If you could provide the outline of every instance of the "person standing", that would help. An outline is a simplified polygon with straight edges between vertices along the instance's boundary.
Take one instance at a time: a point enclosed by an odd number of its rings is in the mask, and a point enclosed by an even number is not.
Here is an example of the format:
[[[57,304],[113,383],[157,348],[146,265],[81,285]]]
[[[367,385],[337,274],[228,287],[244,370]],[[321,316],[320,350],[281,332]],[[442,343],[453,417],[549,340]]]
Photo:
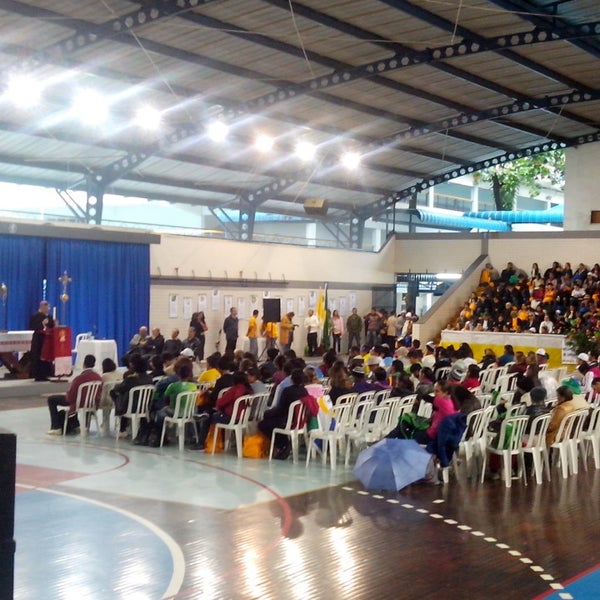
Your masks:
[[[294,312],[289,312],[282,317],[280,323],[279,341],[280,345],[280,351],[284,354],[290,350],[293,340],[293,331],[295,326],[292,322],[293,317],[295,316]]]
[[[197,356],[198,360],[204,360],[205,342],[205,334],[208,329],[204,312],[200,311],[193,314],[190,323],[190,327],[194,327],[197,338],[199,342],[198,354]]]
[[[318,345],[318,340],[319,320],[313,309],[309,309],[304,323],[307,334],[307,339],[308,355],[313,356],[316,354]]]
[[[223,325],[223,330],[226,340],[225,355],[232,355],[235,351],[237,343],[239,322],[237,308],[231,307],[229,316],[225,318]]]
[[[41,301],[37,312],[29,319],[29,329],[33,331],[30,354],[31,358],[30,376],[37,381],[42,381],[47,380],[52,371],[52,365],[49,361],[42,360],[42,350],[44,341],[49,333],[47,331],[55,326],[54,320],[50,314],[50,304],[46,301]]]
[[[344,322],[337,309],[332,312],[331,326],[332,328],[333,349],[338,353],[342,352],[341,351],[341,338],[344,333]]]
[[[256,308],[249,319],[247,332],[246,335],[249,340],[249,350],[254,356],[256,359],[258,356],[258,321],[257,319],[259,312]]]
[[[351,315],[347,318],[346,325],[348,333],[348,353],[350,353],[350,349],[354,346],[360,347],[361,343],[361,332],[363,328],[363,320],[358,314],[356,306],[352,311]]]
[[[367,338],[366,343],[369,348],[373,347],[377,344],[379,332],[381,328],[382,318],[381,313],[377,311],[375,307],[372,307],[370,312],[365,315],[364,318],[367,324]]]

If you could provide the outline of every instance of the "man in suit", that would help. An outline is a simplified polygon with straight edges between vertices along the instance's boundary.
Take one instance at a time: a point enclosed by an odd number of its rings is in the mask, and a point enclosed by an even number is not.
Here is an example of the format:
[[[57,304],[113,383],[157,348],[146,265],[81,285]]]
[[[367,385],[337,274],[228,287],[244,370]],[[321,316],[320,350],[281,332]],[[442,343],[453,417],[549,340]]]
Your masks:
[[[33,331],[30,354],[31,354],[31,359],[30,376],[37,381],[43,381],[48,379],[52,371],[52,363],[42,360],[42,348],[47,335],[46,330],[55,327],[54,320],[50,314],[50,304],[46,301],[41,301],[37,312],[29,319],[29,329]]]

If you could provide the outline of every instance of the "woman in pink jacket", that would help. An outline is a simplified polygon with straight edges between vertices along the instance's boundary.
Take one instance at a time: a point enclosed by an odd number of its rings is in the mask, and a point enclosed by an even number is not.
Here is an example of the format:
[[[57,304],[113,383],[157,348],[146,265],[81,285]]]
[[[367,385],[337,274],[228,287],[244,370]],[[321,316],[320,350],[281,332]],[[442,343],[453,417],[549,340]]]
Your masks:
[[[332,326],[333,350],[338,353],[341,351],[341,338],[344,333],[344,321],[340,315],[337,309],[332,312]]]

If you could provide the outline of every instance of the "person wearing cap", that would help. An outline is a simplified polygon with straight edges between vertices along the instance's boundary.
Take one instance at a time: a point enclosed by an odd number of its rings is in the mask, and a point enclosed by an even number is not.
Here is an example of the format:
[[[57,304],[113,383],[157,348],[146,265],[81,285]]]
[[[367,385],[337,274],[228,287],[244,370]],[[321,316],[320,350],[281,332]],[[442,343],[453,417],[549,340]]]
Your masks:
[[[579,385],[575,380],[571,379],[563,382],[563,384],[557,388],[557,405],[552,409],[551,417],[546,436],[546,444],[549,448],[556,440],[556,435],[563,419],[569,414],[577,410],[590,408],[590,406],[581,394]]]
[[[356,366],[352,368],[351,373],[354,382],[352,387],[352,391],[358,394],[375,390],[372,384],[367,381],[365,377],[365,369],[360,366]]]
[[[422,367],[428,367],[433,369],[436,361],[435,354],[435,343],[432,341],[428,341],[425,346],[425,353],[421,361]]]
[[[188,351],[184,356],[194,359],[199,355],[201,347],[201,343],[196,336],[196,331],[194,327],[189,327],[187,337],[183,340],[182,345],[182,350],[180,354],[181,356],[187,350],[191,351],[191,355]]]
[[[543,348],[538,348],[535,353],[538,366],[546,365],[548,362],[548,355],[545,349]]]

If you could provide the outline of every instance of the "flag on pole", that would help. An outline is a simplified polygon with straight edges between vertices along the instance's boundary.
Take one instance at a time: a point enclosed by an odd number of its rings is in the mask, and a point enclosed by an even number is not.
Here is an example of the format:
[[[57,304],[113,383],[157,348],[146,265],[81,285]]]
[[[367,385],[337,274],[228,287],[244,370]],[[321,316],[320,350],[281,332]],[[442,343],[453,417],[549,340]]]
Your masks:
[[[325,349],[329,349],[330,345],[330,326],[331,328],[328,306],[328,295],[327,284],[325,284],[324,290],[320,289],[317,303],[316,312],[321,328],[321,343]]]

